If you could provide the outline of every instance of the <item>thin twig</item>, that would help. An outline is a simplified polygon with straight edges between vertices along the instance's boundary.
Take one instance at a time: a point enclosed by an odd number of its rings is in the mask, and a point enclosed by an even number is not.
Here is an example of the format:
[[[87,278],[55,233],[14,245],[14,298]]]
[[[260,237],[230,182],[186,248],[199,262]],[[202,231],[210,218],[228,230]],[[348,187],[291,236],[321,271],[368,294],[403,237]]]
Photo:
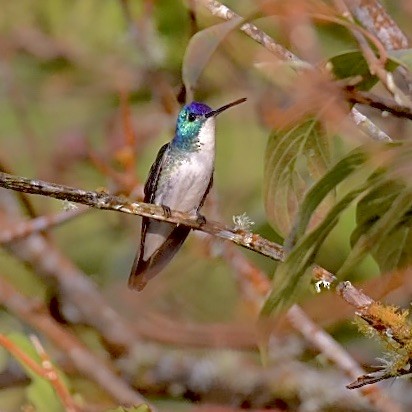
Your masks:
[[[314,69],[311,65],[298,57],[282,46],[252,23],[246,23],[239,28],[247,35],[260,44],[266,49],[272,53],[281,60],[287,62],[293,62],[297,67],[309,69]],[[391,138],[378,128],[371,120],[367,119],[364,115],[360,116],[360,112],[354,106],[351,110],[351,116],[356,125],[360,126],[364,132],[366,132],[373,140],[384,140],[391,141]],[[225,20],[229,20],[235,18],[240,18],[240,16],[216,0],[195,0],[200,4],[201,4],[213,15]]]
[[[383,44],[387,50],[408,49],[408,40],[406,36],[380,3],[378,0],[345,0],[351,12],[361,24],[378,38]]]
[[[385,142],[391,142],[392,140],[388,135],[373,123],[370,119],[355,108],[352,108],[351,115],[353,120],[355,124],[367,134],[374,137],[375,140]]]
[[[80,410],[75,403],[63,381],[60,379],[59,375],[41,345],[39,340],[34,336],[31,338],[33,343],[42,360],[41,366],[31,358],[10,340],[7,336],[0,334],[0,344],[13,356],[30,369],[36,374],[50,382],[61,402],[67,412],[79,412]],[[33,340],[35,337],[36,345]]]
[[[18,223],[13,222],[13,224],[8,227],[4,227],[0,228],[0,244],[6,244],[26,237],[34,233],[42,232],[75,218],[84,213],[90,209],[84,207],[80,208],[76,206],[76,209],[61,212],[51,215],[40,216],[36,218]]]
[[[327,333],[309,318],[305,312],[297,305],[293,305],[287,312],[287,317],[297,331],[298,330],[304,336],[307,341],[312,343],[321,353],[334,363],[348,376],[352,379],[356,379],[360,375],[364,374],[364,370],[360,366],[349,354],[344,348]],[[390,399],[377,387],[365,388],[361,390],[363,395],[377,410],[381,411],[400,412],[401,410],[400,406],[395,403]]]
[[[412,120],[412,109],[403,105],[399,105],[394,99],[387,98],[378,96],[372,93],[368,92],[359,91],[352,88],[347,88],[343,90],[343,91],[347,100],[352,103],[356,103],[372,107],[372,108],[379,109],[380,111],[389,113],[396,117],[400,118],[404,118]]]
[[[386,343],[390,343],[391,349],[398,355],[397,350],[406,352],[402,354],[403,360],[397,356],[395,360],[386,362],[374,372],[367,374],[360,374],[355,381],[346,386],[350,389],[360,388],[383,380],[399,376],[411,374],[412,366],[412,361],[409,348],[412,335],[412,327],[403,316],[392,307],[386,307],[375,301],[352,285],[348,280],[340,283],[337,287],[337,292],[345,301],[356,309],[356,315],[366,322],[368,326],[372,330]]]
[[[239,28],[242,31],[258,43],[271,52],[281,60],[292,62],[303,67],[310,67],[310,64],[302,60],[281,45],[275,42],[271,37],[251,23],[245,23]],[[213,0],[197,0],[197,2],[201,4],[213,15],[225,20],[231,20],[235,18],[239,19],[240,16],[224,5],[217,1]]]
[[[124,404],[133,405],[148,403],[139,393],[133,390],[112,371],[108,364],[97,357],[71,333],[57,323],[51,316],[48,311],[41,303],[23,295],[19,292],[2,276],[0,276],[0,304],[4,306],[24,322],[30,325],[40,332],[45,334],[49,339],[67,355],[76,367],[78,371],[94,381],[116,400]]]
[[[49,380],[62,402],[65,407],[67,412],[75,412],[79,410],[77,407],[68,390],[60,378],[59,374],[42,345],[39,339],[36,335],[31,335],[30,338],[34,347],[39,355],[41,360],[41,365],[44,372],[44,377]]]
[[[362,33],[357,30],[350,29],[354,37],[357,41],[364,57],[369,67],[370,74],[377,76],[385,87],[393,96],[397,104],[412,111],[412,101],[395,83],[392,73],[388,72],[385,68],[383,58],[382,51],[379,51],[380,55],[378,59],[375,53]],[[335,4],[339,11],[343,13],[352,23],[354,20],[349,9],[343,0],[335,0]],[[384,51],[385,55],[386,57],[386,51]]]
[[[284,259],[284,252],[282,246],[276,243],[270,241],[256,234],[239,230],[235,230],[229,227],[216,222],[199,222],[197,217],[189,214],[173,210],[170,216],[166,215],[161,206],[139,202],[132,202],[126,198],[111,195],[104,192],[99,192],[87,191],[53,183],[10,175],[5,173],[0,173],[0,187],[21,192],[40,195],[82,204],[104,210],[109,210],[148,217],[158,220],[178,224],[183,224],[190,227],[235,243],[243,247],[278,261]]]
[[[141,339],[133,330],[132,325],[115,311],[108,303],[91,279],[78,267],[48,238],[39,233],[34,233],[27,238],[5,244],[4,248],[32,269],[34,273],[54,288],[64,303],[63,312],[70,321],[81,322],[91,326],[100,333],[108,345],[115,348],[130,352]],[[0,201],[0,227],[8,226],[14,222],[18,225],[23,218],[17,199],[11,191],[1,190]]]

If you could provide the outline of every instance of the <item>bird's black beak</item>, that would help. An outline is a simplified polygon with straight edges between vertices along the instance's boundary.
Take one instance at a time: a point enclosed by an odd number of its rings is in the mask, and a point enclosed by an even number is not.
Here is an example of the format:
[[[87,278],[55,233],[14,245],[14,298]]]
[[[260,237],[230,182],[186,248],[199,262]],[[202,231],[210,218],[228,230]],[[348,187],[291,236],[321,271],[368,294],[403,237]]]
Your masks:
[[[205,115],[206,118],[214,117],[221,113],[227,109],[234,106],[242,103],[246,101],[248,99],[246,98],[242,98],[235,101],[225,105],[215,110],[210,112]]]

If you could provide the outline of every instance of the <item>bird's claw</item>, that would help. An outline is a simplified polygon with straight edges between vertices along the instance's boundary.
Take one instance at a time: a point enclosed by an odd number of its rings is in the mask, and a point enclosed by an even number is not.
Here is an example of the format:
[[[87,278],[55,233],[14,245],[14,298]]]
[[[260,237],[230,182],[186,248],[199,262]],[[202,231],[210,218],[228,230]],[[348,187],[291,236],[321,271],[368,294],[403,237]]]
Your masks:
[[[163,212],[163,213],[166,218],[170,218],[171,216],[171,211],[170,207],[163,205],[161,205]]]
[[[201,226],[205,225],[207,221],[206,220],[205,216],[201,215],[198,211],[197,214],[197,215],[196,219],[197,223]]]

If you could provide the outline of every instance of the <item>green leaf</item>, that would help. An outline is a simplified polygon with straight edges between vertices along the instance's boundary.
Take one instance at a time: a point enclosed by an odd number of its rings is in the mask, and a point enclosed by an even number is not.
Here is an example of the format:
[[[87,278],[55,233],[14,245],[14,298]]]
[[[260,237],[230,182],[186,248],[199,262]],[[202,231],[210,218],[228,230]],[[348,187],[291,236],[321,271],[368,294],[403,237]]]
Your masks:
[[[367,190],[371,183],[369,179],[348,193],[338,202],[334,205],[327,215],[315,229],[301,238],[288,256],[285,262],[279,265],[275,273],[274,284],[271,292],[265,302],[260,315],[264,317],[278,313],[289,306],[299,288],[304,286],[301,281],[306,272],[312,265],[319,249],[328,235],[338,222],[341,215],[352,203],[356,198]],[[375,179],[379,179],[381,175],[375,175]]]
[[[269,139],[265,155],[264,188],[266,214],[269,221],[276,231],[284,235],[290,231],[297,212],[304,195],[310,186],[325,173],[330,162],[330,150],[327,136],[317,119],[312,118],[290,128],[274,132]],[[324,214],[323,209],[319,214],[319,219]]]
[[[297,239],[303,236],[315,211],[328,194],[340,183],[350,175],[364,165],[367,159],[366,151],[362,148],[357,148],[344,158],[341,160],[318,181],[309,191],[306,195],[303,201],[296,219],[290,234],[285,243],[288,250],[289,248],[295,244]]]
[[[402,182],[388,179],[378,186],[371,189],[367,195],[357,205],[357,226],[351,236],[351,241],[353,248],[344,265],[340,270],[343,273],[347,273],[361,260],[370,252],[383,272],[407,266],[412,262],[412,242],[411,229],[412,221],[411,217],[412,201],[411,190]]]
[[[335,76],[339,79],[345,79],[357,76],[361,76],[362,80],[356,84],[356,88],[360,90],[369,90],[378,82],[378,78],[370,73],[368,65],[361,51],[357,50],[350,50],[336,55],[329,60],[332,66],[332,70]],[[400,63],[400,62],[393,58],[389,58],[386,63],[385,68],[386,70],[391,71],[395,70]]]
[[[64,412],[64,408],[54,390],[54,389],[48,380],[41,377],[34,372],[23,363],[16,359],[21,365],[31,380],[31,381],[26,390],[27,398],[33,405],[36,411],[37,412],[51,412],[49,411],[57,412],[59,411]],[[32,359],[40,364],[41,360],[30,340],[25,336],[21,334],[12,334],[7,337],[12,341]]]
[[[377,245],[375,250],[372,250],[372,255],[378,264],[382,272],[385,273],[397,268],[401,268],[409,266],[412,261],[412,252],[411,248],[412,242],[412,233],[410,225],[404,226],[401,225],[393,230]]]

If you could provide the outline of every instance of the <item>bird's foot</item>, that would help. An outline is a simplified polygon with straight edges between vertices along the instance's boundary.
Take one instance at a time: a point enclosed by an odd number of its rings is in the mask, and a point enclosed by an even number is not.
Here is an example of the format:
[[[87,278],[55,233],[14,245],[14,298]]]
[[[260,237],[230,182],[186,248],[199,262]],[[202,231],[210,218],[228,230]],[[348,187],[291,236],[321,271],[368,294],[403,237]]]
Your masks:
[[[196,212],[196,220],[199,225],[200,226],[201,226],[205,225],[207,221],[205,217],[205,216],[202,215],[198,212]]]
[[[163,212],[163,213],[166,218],[170,218],[171,216],[171,210],[168,206],[162,205],[161,205]]]

